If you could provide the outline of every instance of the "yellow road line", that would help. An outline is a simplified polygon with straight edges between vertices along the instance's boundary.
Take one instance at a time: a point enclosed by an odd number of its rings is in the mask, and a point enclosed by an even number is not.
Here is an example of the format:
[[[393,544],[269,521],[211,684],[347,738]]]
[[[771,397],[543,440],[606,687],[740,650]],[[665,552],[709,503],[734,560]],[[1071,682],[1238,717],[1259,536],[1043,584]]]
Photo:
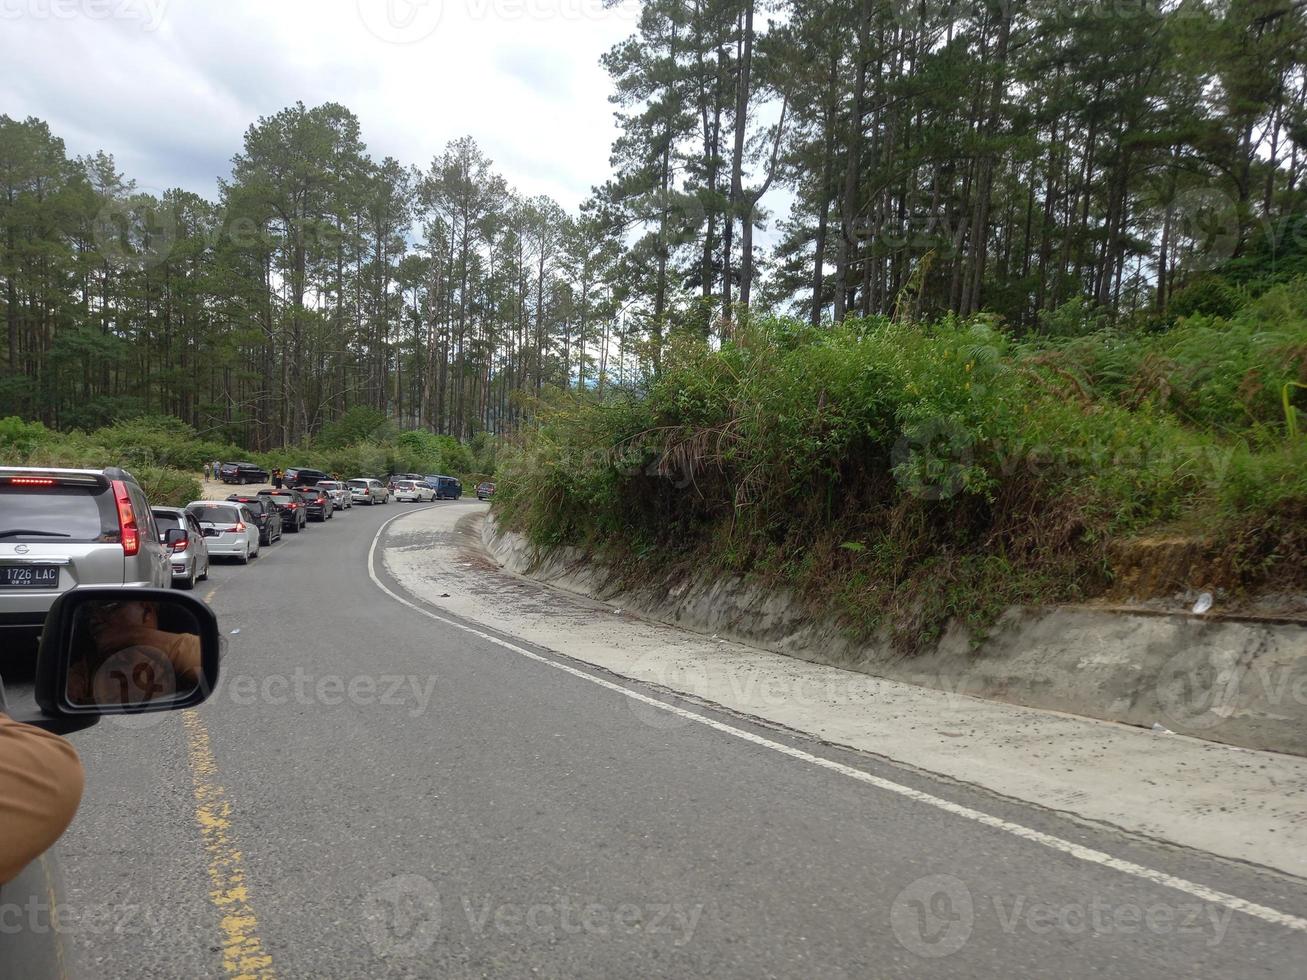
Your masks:
[[[54,882],[47,858],[48,854],[44,854],[39,858],[49,904],[49,911],[51,927],[55,933],[54,942],[57,976],[62,980],[68,980],[64,954],[64,948],[61,925]]]
[[[275,977],[271,956],[265,952],[258,934],[258,922],[250,904],[243,858],[232,833],[232,807],[221,784],[217,782],[218,772],[208,733],[195,710],[183,711],[196,806],[195,813],[208,857],[208,872],[211,886],[210,897],[221,916],[221,928],[224,936],[223,967],[227,974],[236,980],[270,980]]]

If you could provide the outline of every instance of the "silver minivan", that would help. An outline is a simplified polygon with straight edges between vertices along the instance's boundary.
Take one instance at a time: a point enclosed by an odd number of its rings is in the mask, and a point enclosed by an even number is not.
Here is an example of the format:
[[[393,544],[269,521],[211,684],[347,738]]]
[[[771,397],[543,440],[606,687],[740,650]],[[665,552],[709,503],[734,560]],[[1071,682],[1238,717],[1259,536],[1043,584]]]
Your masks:
[[[243,565],[259,554],[260,535],[257,521],[251,511],[244,505],[238,502],[202,500],[187,504],[186,512],[194,516],[202,530],[209,557],[234,557]]]
[[[173,572],[144,492],[134,477],[121,468],[75,469],[0,466],[0,642],[6,656],[0,658],[0,673],[10,657],[31,663],[35,656],[35,641],[49,609],[57,597],[79,585],[108,585],[168,588]]]

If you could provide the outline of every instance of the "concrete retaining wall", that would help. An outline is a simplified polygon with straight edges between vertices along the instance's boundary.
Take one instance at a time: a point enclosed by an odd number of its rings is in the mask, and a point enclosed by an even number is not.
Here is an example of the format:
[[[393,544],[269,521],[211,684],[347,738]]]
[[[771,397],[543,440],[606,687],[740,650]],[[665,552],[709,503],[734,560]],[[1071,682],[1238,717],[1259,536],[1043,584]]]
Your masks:
[[[611,571],[573,548],[538,554],[519,534],[501,533],[488,517],[481,533],[486,550],[507,570],[671,624],[731,639],[806,660],[952,692],[1148,727],[1159,724],[1173,731],[1238,746],[1307,755],[1307,624],[1214,619],[1182,614],[1160,615],[1080,607],[1008,610],[983,644],[973,649],[966,633],[953,629],[934,649],[909,659],[897,655],[886,644],[853,642],[832,622],[812,619],[785,590],[765,589],[740,578],[707,576],[667,582],[635,592],[616,592]]]

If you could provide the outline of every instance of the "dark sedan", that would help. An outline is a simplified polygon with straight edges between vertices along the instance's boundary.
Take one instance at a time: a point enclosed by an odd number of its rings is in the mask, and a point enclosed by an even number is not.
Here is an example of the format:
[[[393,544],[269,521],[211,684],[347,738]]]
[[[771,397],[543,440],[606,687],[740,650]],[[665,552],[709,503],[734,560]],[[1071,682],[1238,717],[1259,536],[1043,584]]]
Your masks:
[[[285,489],[281,490],[260,490],[257,496],[271,501],[281,514],[283,530],[292,533],[297,533],[306,526],[309,512],[308,502],[299,491]]]
[[[299,487],[296,491],[304,498],[309,519],[322,522],[334,516],[334,505],[330,496],[326,490],[320,487]]]
[[[269,545],[281,539],[283,532],[283,523],[281,512],[274,502],[263,496],[253,495],[231,494],[227,499],[245,504],[257,521],[260,533],[260,545]]]

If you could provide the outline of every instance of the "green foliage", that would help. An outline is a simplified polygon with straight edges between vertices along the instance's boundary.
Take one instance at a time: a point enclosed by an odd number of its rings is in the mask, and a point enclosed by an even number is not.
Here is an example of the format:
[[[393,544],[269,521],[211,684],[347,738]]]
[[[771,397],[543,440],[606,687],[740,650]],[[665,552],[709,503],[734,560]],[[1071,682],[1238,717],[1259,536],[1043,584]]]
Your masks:
[[[1238,289],[1220,276],[1208,276],[1190,283],[1172,295],[1168,304],[1168,313],[1176,317],[1187,317],[1199,314],[1220,317],[1230,317],[1240,308],[1242,297]]]
[[[659,377],[608,399],[557,393],[543,404],[538,429],[504,461],[495,508],[541,546],[576,544],[608,551],[632,579],[690,567],[718,567],[795,584],[814,607],[838,612],[859,633],[885,632],[906,649],[928,642],[953,616],[980,628],[1010,603],[1071,600],[1095,593],[1109,581],[1108,543],[1159,528],[1188,525],[1206,532],[1307,503],[1307,439],[1287,446],[1278,399],[1280,378],[1307,376],[1307,282],[1276,286],[1228,320],[1194,315],[1164,333],[1123,334],[1101,327],[1016,344],[984,317],[911,327],[875,318],[819,329],[791,320],[760,321],[720,349],[681,337],[668,347]],[[1268,561],[1290,564],[1307,556],[1276,553]],[[1067,310],[1067,319],[1081,323],[1083,311]]]
[[[55,438],[55,434],[38,422],[26,422],[14,415],[0,419],[0,459],[26,459],[41,446],[47,444]]]
[[[324,426],[318,441],[323,448],[337,449],[353,443],[384,438],[393,434],[393,428],[388,422],[384,412],[364,406],[354,406],[345,411],[339,419]]]
[[[465,483],[492,472],[476,466],[494,458],[498,444],[488,436],[480,439],[478,457],[452,437],[421,431],[397,433],[392,426],[372,427],[374,435],[379,431],[386,438],[361,438],[338,447],[321,442],[265,453],[251,453],[230,444],[200,439],[192,428],[176,418],[153,416],[118,422],[87,434],[82,432],[58,433],[40,424],[15,417],[0,418],[0,462],[15,465],[40,465],[74,467],[122,466],[137,476],[153,503],[184,503],[197,498],[201,490],[198,477],[207,461],[249,460],[269,469],[308,465],[349,478],[360,476],[382,477],[397,472],[443,473],[462,477]],[[355,420],[367,418],[363,413],[346,414]]]

